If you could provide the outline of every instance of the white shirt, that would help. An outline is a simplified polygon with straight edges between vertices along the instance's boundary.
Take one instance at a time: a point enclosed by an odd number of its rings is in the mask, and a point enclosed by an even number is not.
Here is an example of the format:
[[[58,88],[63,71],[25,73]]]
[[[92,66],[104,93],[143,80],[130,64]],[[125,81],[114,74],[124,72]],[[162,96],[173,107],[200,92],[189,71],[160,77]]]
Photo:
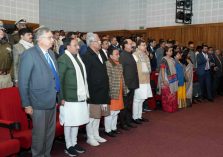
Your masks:
[[[55,71],[56,69],[54,62],[51,57],[50,54],[49,54],[49,58],[53,64]],[[43,53],[45,58],[47,57],[45,57],[46,53],[48,53],[50,52],[46,51],[40,47],[40,48]],[[48,62],[48,61],[47,60],[47,62]]]
[[[206,63],[205,70],[209,70],[210,68],[209,59],[207,54],[203,52],[202,53],[207,61]]]
[[[102,50],[104,53],[107,59],[108,59],[107,50],[103,49]]]
[[[101,53],[98,53],[98,57],[102,64],[103,64],[103,60],[100,54]]]

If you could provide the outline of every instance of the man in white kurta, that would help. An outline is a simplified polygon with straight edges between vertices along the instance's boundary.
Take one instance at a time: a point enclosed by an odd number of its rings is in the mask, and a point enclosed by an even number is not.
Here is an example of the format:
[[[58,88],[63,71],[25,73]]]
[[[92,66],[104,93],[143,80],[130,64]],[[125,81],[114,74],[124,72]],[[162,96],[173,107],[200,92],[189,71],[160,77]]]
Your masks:
[[[64,39],[64,45],[66,48],[65,52],[58,60],[61,88],[60,96],[61,102],[61,115],[64,115],[60,122],[64,125],[64,130],[66,145],[65,153],[71,156],[76,156],[80,153],[84,153],[86,151],[82,147],[77,144],[77,138],[78,130],[79,126],[85,124],[89,122],[89,113],[86,100],[89,96],[88,89],[88,85],[86,79],[86,73],[85,66],[82,61],[78,53],[79,48],[78,41],[72,38]]]

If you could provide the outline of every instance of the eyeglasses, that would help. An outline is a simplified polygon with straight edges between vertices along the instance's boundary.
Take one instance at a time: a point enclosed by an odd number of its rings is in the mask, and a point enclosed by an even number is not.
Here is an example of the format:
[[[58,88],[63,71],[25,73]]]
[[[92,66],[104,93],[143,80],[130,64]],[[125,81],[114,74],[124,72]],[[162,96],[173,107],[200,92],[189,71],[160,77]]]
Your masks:
[[[101,44],[101,43],[100,39],[99,41],[96,40],[92,42],[96,42],[100,44]]]
[[[44,36],[42,36],[42,38],[46,38],[49,39],[47,40],[54,39],[53,36],[48,37]]]

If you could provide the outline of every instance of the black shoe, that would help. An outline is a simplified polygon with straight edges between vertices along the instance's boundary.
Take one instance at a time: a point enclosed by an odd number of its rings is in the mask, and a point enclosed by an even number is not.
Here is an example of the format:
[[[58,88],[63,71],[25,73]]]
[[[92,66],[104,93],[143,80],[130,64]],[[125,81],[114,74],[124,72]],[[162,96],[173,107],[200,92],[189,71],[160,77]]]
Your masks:
[[[198,102],[195,98],[195,101],[193,98],[192,103],[193,104],[197,104]]]
[[[137,128],[137,126],[131,124],[127,124],[128,127],[131,128]]]
[[[82,153],[86,152],[86,150],[77,144],[74,146],[74,148],[78,153]]]
[[[129,129],[127,125],[122,125],[124,126],[120,126],[120,128],[126,131],[128,131],[130,128]]]
[[[71,147],[70,147],[67,149],[65,149],[65,153],[69,155],[71,157],[78,156],[78,153],[72,145]]]
[[[211,99],[208,99],[209,102],[213,102],[215,100]]]
[[[140,120],[138,121],[145,122],[149,122],[149,119],[143,118],[137,120]]]
[[[142,124],[142,122],[138,119],[133,119],[132,121],[136,124]]]
[[[116,135],[112,132],[114,131],[109,131],[111,132],[105,132],[106,135],[110,137],[116,137]]]
[[[199,103],[200,102],[202,102],[202,100],[198,98],[198,99],[195,100]]]
[[[113,130],[111,131],[115,134],[121,134],[121,132],[120,131],[116,129],[117,130]]]

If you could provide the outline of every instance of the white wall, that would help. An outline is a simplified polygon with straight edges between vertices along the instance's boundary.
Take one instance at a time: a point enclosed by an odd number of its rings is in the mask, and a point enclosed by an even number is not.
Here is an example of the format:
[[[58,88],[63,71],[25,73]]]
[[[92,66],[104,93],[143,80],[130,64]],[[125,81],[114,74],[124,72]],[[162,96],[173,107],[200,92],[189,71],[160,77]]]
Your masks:
[[[17,21],[23,18],[27,20],[27,22],[34,23],[39,23],[39,0],[0,0],[0,19],[6,20],[10,20]]]
[[[146,26],[149,27],[155,27],[166,26],[179,25],[175,23],[175,14],[176,0],[147,0],[147,6],[148,6],[147,10]],[[222,15],[223,9],[223,0],[193,0],[193,11],[192,24],[196,24],[213,23],[223,22],[223,13]]]
[[[106,30],[137,29],[141,26],[148,27],[154,27],[167,26],[180,25],[175,23],[175,10],[176,0],[80,0],[63,0],[65,1],[57,0],[40,0],[40,23],[49,26],[54,29],[58,29],[86,31],[101,31]],[[195,24],[223,22],[223,0],[193,0],[193,14],[192,23]]]
[[[49,27],[54,30],[57,29],[64,29],[68,31],[72,30],[75,31],[101,31],[106,30],[139,29],[140,26],[149,27],[156,27],[165,26],[180,25],[175,23],[175,6],[176,0],[0,0],[0,19],[11,20],[18,20],[24,17],[28,22],[39,23]],[[192,21],[193,24],[211,23],[223,22],[223,0],[193,0],[193,11],[194,15]]]

